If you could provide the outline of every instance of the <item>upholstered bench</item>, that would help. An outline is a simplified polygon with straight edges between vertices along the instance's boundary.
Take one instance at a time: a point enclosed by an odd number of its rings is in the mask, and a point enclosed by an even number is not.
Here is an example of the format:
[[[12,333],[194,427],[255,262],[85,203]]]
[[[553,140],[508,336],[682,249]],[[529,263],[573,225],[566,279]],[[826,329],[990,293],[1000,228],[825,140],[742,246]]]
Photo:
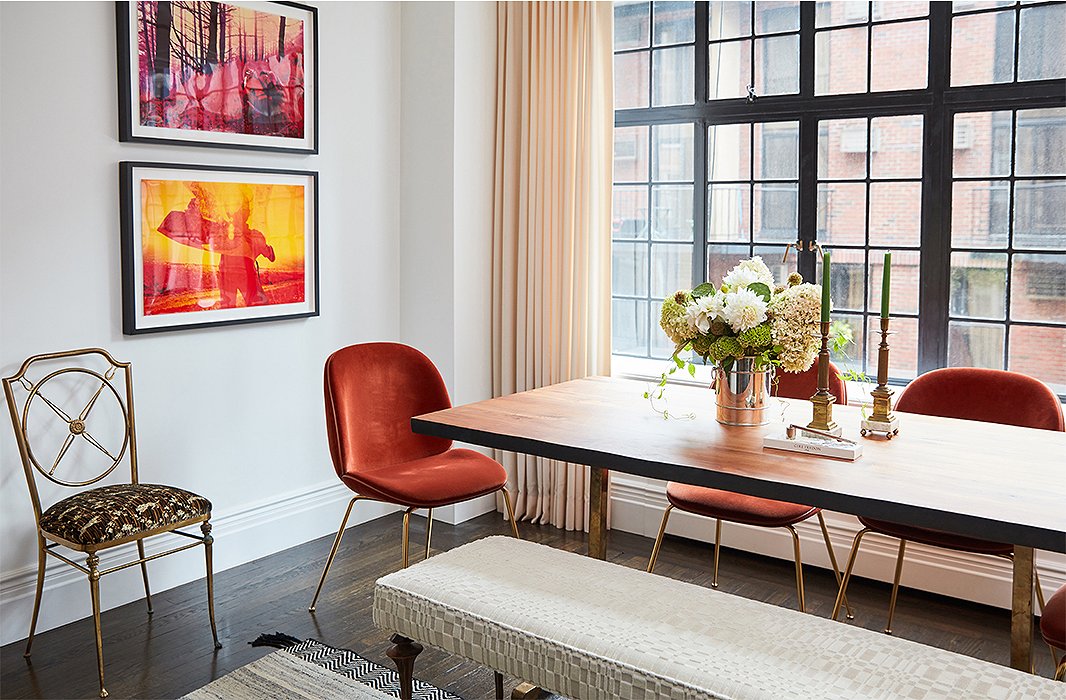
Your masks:
[[[389,654],[407,677],[422,642],[563,695],[584,700],[727,698],[731,700],[801,698],[905,698],[912,700],[931,698],[1065,698],[1065,684],[936,648],[509,537],[491,537],[464,545],[377,580],[372,615],[377,626],[395,633]]]

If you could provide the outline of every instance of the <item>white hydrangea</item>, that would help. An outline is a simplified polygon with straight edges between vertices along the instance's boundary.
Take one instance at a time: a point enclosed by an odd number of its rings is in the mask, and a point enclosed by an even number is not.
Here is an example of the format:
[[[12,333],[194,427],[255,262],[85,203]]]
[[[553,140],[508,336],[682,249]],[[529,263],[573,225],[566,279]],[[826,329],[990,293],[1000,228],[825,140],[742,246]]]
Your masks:
[[[701,333],[708,333],[712,322],[722,317],[724,309],[721,293],[710,296],[705,296],[694,300],[686,306],[686,314],[691,328]]]
[[[760,324],[766,320],[768,304],[758,295],[747,289],[741,289],[725,294],[723,316],[735,333],[741,333]]]
[[[804,283],[789,288],[774,296],[771,303],[772,318],[771,323],[772,336],[774,344],[783,347],[778,358],[784,371],[791,372],[804,372],[812,366],[819,348],[818,331],[818,323],[820,319],[821,295],[821,286]]]
[[[771,272],[759,255],[750,259],[742,261],[725,275],[723,282],[732,290],[744,289],[751,283],[760,282],[767,285],[770,289],[774,289],[774,280]]]

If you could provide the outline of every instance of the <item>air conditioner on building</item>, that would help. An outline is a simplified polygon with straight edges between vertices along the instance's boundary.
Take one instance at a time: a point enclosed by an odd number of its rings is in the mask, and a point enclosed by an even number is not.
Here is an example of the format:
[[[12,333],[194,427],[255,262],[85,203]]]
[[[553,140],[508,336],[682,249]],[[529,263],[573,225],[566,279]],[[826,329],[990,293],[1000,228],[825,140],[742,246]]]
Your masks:
[[[953,146],[955,150],[964,150],[972,148],[974,139],[974,124],[970,121],[960,121],[956,119],[953,132]]]
[[[867,128],[865,124],[847,125],[841,130],[840,145],[840,151],[844,153],[865,153],[867,149],[866,145]],[[871,153],[879,151],[879,131],[875,127],[872,131],[872,142],[869,150]]]

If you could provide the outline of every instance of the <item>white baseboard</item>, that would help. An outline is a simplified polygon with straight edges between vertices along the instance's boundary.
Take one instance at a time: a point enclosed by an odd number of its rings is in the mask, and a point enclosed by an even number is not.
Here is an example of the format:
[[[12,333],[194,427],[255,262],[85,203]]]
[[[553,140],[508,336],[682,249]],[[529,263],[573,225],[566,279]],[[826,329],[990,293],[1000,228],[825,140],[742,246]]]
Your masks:
[[[214,566],[216,573],[335,532],[352,493],[335,479],[226,511],[216,510],[213,518]],[[85,575],[50,556],[47,566],[38,629],[39,633],[91,615],[88,587]],[[27,637],[36,580],[36,564],[0,574],[0,645]],[[204,561],[200,547],[149,563],[149,574],[154,594],[204,577]],[[102,608],[108,610],[145,596],[138,566],[103,577],[101,584]],[[350,527],[396,511],[398,507],[370,501],[361,501],[356,506],[349,521]],[[101,555],[103,567],[134,560],[136,548],[131,544]],[[175,536],[160,536],[146,541],[146,553],[151,555],[175,546]],[[71,557],[80,563],[81,557]]]
[[[907,550],[901,585],[1002,608],[1009,608],[1011,597],[1011,569],[1008,561],[995,557],[968,554],[910,543]],[[655,538],[667,503],[664,482],[616,473],[611,476],[611,528]],[[769,529],[723,522],[722,537],[724,546],[792,561],[791,536],[783,529]],[[899,540],[871,534],[864,537],[855,568],[855,575],[891,583]],[[844,568],[854,535],[861,528],[853,516],[825,511],[824,516],[840,567]],[[714,525],[710,519],[676,510],[670,516],[667,533],[707,542],[713,541]],[[830,565],[817,520],[813,518],[795,526],[800,535],[804,563],[828,569]],[[1036,552],[1038,571],[1044,591],[1049,594],[1066,582],[1066,555]]]

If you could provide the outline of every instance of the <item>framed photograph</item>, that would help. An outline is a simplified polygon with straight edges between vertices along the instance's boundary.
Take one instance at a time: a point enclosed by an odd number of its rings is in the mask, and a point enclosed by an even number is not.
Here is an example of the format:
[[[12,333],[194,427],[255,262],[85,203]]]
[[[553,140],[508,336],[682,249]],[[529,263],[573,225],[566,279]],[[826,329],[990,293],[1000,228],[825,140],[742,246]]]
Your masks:
[[[318,153],[317,44],[317,8],[286,2],[137,1],[116,3],[118,28],[119,104],[120,141],[131,141],[308,153]]]
[[[120,168],[122,255],[123,333],[130,334],[318,316],[317,172],[285,170],[122,162]]]

